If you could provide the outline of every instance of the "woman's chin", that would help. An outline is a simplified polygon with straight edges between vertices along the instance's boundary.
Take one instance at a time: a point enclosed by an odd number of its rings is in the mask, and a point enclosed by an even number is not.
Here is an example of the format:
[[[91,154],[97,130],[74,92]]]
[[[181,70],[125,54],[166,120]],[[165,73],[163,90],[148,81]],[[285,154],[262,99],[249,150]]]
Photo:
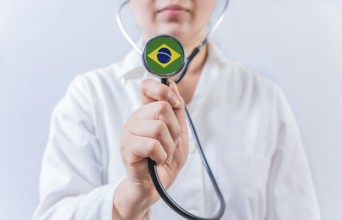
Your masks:
[[[178,39],[183,44],[193,37],[193,33],[191,32],[191,28],[184,27],[184,25],[180,25],[176,23],[177,24],[172,24],[168,23],[168,24],[163,25],[158,28],[157,28],[153,30],[149,30],[151,31],[149,35],[150,36],[145,36],[145,38],[148,38],[144,40],[148,40],[153,37],[159,35],[169,35],[174,37]]]
[[[177,24],[168,24],[164,25],[160,28],[159,29],[159,33],[162,34],[170,35],[180,39],[181,38],[185,37],[187,35],[185,31],[184,32],[185,28],[184,27],[176,23]]]

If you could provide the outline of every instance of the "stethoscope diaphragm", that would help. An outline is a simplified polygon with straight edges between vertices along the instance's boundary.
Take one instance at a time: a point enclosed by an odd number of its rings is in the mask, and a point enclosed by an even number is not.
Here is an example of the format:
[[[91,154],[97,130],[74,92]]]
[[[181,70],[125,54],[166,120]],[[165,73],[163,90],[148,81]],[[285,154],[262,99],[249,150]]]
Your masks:
[[[168,78],[175,75],[181,71],[184,65],[185,61],[185,54],[184,49],[180,41],[174,37],[169,35],[160,35],[150,39],[146,44],[142,56],[143,62],[147,70],[152,74],[160,78]]]

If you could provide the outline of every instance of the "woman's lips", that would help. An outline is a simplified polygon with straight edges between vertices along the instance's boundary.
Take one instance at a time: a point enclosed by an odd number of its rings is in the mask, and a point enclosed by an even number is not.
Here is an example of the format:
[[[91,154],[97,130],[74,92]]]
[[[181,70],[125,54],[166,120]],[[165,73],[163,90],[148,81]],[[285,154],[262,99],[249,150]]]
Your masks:
[[[167,15],[172,17],[174,16],[178,16],[186,12],[188,12],[188,10],[180,6],[176,5],[171,5],[173,6],[168,6],[163,8],[159,10],[158,9],[158,13],[166,14]]]

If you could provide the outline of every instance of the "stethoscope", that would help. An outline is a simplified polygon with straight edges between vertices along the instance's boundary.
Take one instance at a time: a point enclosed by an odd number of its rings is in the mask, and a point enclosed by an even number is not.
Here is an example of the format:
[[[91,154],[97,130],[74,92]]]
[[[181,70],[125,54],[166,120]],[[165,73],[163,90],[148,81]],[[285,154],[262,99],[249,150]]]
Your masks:
[[[146,44],[143,51],[137,46],[124,28],[121,18],[121,12],[124,6],[128,4],[129,0],[123,2],[118,9],[116,17],[119,27],[123,35],[132,46],[141,56],[145,67],[150,73],[159,78],[160,78],[162,83],[168,85],[168,78],[181,72],[179,76],[174,82],[178,83],[181,81],[187,72],[188,69],[191,62],[194,58],[206,44],[209,38],[219,26],[223,19],[228,6],[229,0],[226,0],[223,8],[216,22],[208,32],[204,40],[193,50],[189,56],[185,59],[185,53],[182,45],[175,37],[167,35],[159,35],[149,40]],[[221,206],[214,217],[206,218],[197,216],[189,212],[176,203],[168,194],[164,188],[159,178],[155,161],[148,159],[148,165],[151,177],[155,187],[160,196],[168,206],[180,215],[187,219],[200,220],[216,220],[221,219],[225,211],[225,201],[218,185],[206,158],[193,123],[186,107],[185,109],[187,117],[192,133],[196,140],[196,145],[201,157],[202,163],[206,170]]]

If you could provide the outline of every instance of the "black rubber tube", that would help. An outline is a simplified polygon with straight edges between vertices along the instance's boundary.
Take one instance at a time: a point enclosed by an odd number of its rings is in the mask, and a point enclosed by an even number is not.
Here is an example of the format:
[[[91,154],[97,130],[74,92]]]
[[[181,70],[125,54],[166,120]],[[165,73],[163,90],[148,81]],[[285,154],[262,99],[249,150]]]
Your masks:
[[[218,211],[215,216],[208,218],[196,216],[184,209],[173,200],[168,194],[162,184],[159,178],[155,161],[149,158],[148,163],[149,171],[154,185],[161,198],[162,198],[167,205],[180,215],[187,219],[198,220],[220,220],[223,215],[225,211],[225,201],[223,196],[208,163],[196,132],[194,125],[192,121],[189,112],[185,107],[187,117],[191,128],[195,137],[197,143],[197,147],[200,153],[202,163],[206,170],[220,203],[220,207]],[[164,84],[168,85],[168,80],[169,79],[165,78],[160,81]]]

